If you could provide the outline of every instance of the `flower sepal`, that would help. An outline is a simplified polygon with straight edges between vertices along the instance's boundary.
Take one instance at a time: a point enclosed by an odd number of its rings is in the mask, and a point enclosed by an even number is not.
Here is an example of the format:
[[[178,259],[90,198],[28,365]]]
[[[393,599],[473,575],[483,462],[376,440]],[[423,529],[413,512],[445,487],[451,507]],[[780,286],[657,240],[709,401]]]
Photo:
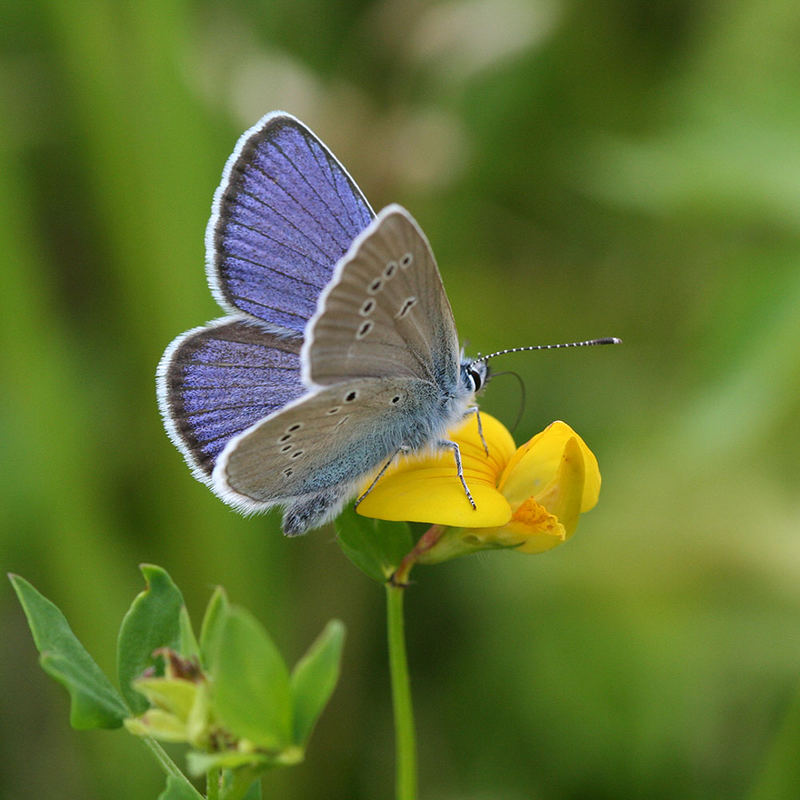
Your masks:
[[[416,558],[416,563],[427,565],[438,564],[462,556],[485,550],[512,549],[520,546],[521,542],[518,538],[514,542],[490,541],[477,537],[471,529],[459,528],[444,528],[441,534],[434,545]]]

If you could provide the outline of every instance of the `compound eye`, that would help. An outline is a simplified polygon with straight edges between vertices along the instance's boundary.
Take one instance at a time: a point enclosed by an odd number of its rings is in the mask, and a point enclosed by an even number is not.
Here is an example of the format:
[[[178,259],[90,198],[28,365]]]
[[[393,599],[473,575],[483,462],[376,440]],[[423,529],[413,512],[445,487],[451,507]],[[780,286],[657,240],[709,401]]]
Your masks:
[[[482,383],[482,379],[480,374],[477,370],[473,369],[469,369],[468,372],[469,376],[472,381],[474,388],[475,393],[480,390]]]

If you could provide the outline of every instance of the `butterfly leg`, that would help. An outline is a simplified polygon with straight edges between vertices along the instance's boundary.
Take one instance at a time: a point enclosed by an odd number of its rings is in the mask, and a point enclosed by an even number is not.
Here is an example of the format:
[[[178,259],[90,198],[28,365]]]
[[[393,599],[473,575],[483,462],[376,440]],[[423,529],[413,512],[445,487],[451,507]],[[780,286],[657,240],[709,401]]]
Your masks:
[[[452,450],[455,458],[457,473],[468,500],[474,510],[477,508],[474,500],[464,478],[460,449],[457,443],[449,440],[441,440],[436,444],[440,447],[448,448]]]
[[[476,405],[466,409],[465,417],[470,414],[474,413],[476,415],[478,431],[486,456],[488,457],[489,453],[488,446],[484,436],[479,407]]]
[[[354,504],[354,510],[372,490],[399,453],[408,453],[411,449],[404,445],[395,451],[395,452],[384,465],[365,491],[357,498]]]

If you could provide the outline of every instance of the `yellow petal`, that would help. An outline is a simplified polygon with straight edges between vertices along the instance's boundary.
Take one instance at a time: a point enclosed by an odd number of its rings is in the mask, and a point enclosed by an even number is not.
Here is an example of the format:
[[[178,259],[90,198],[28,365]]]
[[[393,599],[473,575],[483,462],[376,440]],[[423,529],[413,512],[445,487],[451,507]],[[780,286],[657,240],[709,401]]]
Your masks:
[[[585,474],[582,491],[580,512],[588,511],[595,505],[598,499],[601,480],[597,461],[593,453],[573,429],[564,422],[555,421],[521,447],[516,452],[509,461],[498,486],[514,509],[529,497],[538,497],[550,484],[560,467],[564,449],[570,439],[574,438],[583,458]]]
[[[556,475],[550,483],[538,497],[538,502],[558,520],[564,532],[564,538],[569,538],[574,532],[581,514],[585,480],[585,460],[576,435],[567,440]]]
[[[443,449],[432,454],[400,456],[358,506],[357,511],[364,516],[387,520],[427,522],[456,527],[501,526],[511,518],[511,508],[496,486],[505,465],[515,451],[512,436],[499,421],[487,414],[481,414],[482,427],[489,451],[487,458],[479,435],[476,416],[471,414],[464,424],[450,433],[451,439],[459,444],[465,480],[476,503],[476,510],[469,503],[457,474],[453,453]],[[362,493],[371,484],[371,479],[361,487]]]

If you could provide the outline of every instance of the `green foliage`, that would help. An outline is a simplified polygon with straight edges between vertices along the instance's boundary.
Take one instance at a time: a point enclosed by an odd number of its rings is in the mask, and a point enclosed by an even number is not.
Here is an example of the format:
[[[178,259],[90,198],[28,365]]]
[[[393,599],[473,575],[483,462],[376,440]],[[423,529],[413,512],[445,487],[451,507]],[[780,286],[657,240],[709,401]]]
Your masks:
[[[296,665],[291,676],[291,690],[293,701],[293,742],[298,745],[303,745],[309,737],[320,714],[330,697],[338,681],[342,650],[344,642],[345,630],[344,626],[339,620],[332,620]]]
[[[185,658],[195,658],[200,661],[200,647],[192,626],[188,611],[185,605],[182,605],[179,612],[179,645],[177,649]]]
[[[197,800],[198,796],[197,792],[193,791],[186,783],[172,776],[168,776],[165,790],[158,796],[158,800]]]
[[[123,694],[134,714],[141,714],[148,706],[142,695],[133,688],[133,681],[155,663],[154,653],[163,647],[182,653],[182,628],[180,620],[183,607],[182,595],[166,572],[159,567],[144,564],[140,568],[147,584],[145,590],[137,596],[123,619],[119,633],[117,654],[119,683]],[[184,625],[184,640],[187,638]]]
[[[369,577],[380,583],[384,583],[396,569],[402,559],[412,548],[414,544],[408,524],[370,519],[360,516],[351,508],[346,508],[335,521],[338,545],[351,562]]]
[[[218,585],[214,591],[208,604],[202,621],[199,648],[203,665],[211,672],[216,668],[215,656],[218,651],[217,642],[220,631],[229,614],[230,608],[224,589]]]
[[[265,749],[279,751],[291,743],[291,693],[287,668],[278,650],[262,626],[246,610],[231,607],[222,623],[216,641],[216,654],[213,659],[214,667],[211,673],[214,681],[216,711],[221,721],[232,731]]]
[[[36,645],[40,653],[40,664],[45,671],[68,690],[71,698],[70,721],[72,727],[81,730],[96,728],[119,728],[129,712],[122,698],[75,636],[63,615],[58,608],[21,577],[12,574],[10,579],[25,612]]]
[[[141,566],[147,587],[138,595],[123,619],[118,638],[119,681],[131,688],[133,717],[125,702],[74,635],[61,612],[26,581],[15,575],[9,576],[25,612],[45,670],[68,689],[72,699],[71,721],[74,728],[119,727],[123,722],[131,733],[144,737],[168,775],[167,787],[160,797],[175,800],[200,797],[153,739],[191,744],[195,749],[187,755],[192,774],[208,773],[209,780],[216,780],[221,769],[226,777],[222,800],[260,797],[260,789],[247,789],[265,769],[301,762],[310,732],[337,684],[345,627],[337,620],[331,621],[298,663],[291,677],[282,657],[264,628],[245,610],[229,604],[221,587],[214,590],[204,615],[200,646],[195,638],[180,591],[164,569],[151,565]],[[161,660],[156,672],[155,655]]]

